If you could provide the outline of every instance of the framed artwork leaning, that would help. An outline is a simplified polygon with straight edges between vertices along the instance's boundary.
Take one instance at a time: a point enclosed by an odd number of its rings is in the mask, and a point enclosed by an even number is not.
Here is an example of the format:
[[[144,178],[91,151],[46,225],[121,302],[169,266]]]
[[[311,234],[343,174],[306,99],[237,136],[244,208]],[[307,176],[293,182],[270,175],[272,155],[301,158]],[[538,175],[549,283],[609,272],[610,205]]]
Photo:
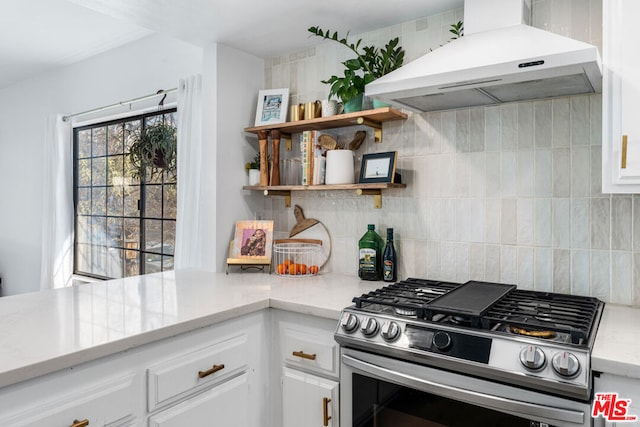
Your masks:
[[[267,220],[241,220],[236,222],[232,254],[230,258],[243,259],[271,259],[273,236],[273,221]]]
[[[286,120],[289,97],[289,88],[284,88],[280,89],[259,90],[255,121],[255,126],[259,126],[271,124],[277,124],[284,123]]]

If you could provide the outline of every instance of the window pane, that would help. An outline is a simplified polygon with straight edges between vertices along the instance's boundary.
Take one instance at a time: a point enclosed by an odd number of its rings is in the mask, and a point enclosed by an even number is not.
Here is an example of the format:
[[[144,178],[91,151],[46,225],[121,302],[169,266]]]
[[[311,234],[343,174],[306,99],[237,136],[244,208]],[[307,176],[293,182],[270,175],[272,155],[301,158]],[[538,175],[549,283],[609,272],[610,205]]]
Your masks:
[[[163,205],[164,213],[164,218],[175,219],[177,214],[177,186],[174,184],[164,185],[164,207]]]
[[[124,188],[124,216],[139,216],[138,203],[140,197],[140,186],[129,186]]]
[[[149,218],[161,218],[162,214],[162,185],[146,185],[146,203],[145,216]]]
[[[106,218],[94,217],[92,221],[92,240],[94,245],[106,245]]]
[[[78,186],[91,186],[91,162],[90,158],[85,160],[78,160]]]
[[[130,121],[125,123],[124,126],[125,148],[125,152],[129,152],[128,148],[133,144],[133,138],[136,133],[140,131],[141,124],[141,120]]]
[[[111,156],[107,157],[108,176],[107,185],[117,185],[121,186],[124,185],[124,180],[123,176],[124,164],[123,166],[124,159],[124,155],[119,155],[115,156]]]
[[[92,215],[106,215],[106,188],[92,188]]]
[[[78,158],[86,158],[91,156],[91,129],[86,130],[78,131],[78,139],[77,143],[78,149]]]
[[[124,220],[121,218],[107,218],[107,246],[112,247],[120,248],[124,247],[124,243],[123,239],[124,235],[124,229],[123,224]]]
[[[87,244],[77,244],[75,257],[76,269],[78,271],[87,273],[91,272],[91,246]]]
[[[79,188],[77,191],[77,215],[87,215],[91,213],[91,188]]]
[[[106,185],[106,160],[103,156],[102,158],[93,158],[91,166],[92,170],[92,174],[91,185],[96,186],[102,185]]]
[[[123,154],[123,125],[121,124],[114,125],[108,126],[107,133],[107,138],[108,154]]]
[[[163,230],[163,236],[165,244],[163,248],[163,253],[173,255],[174,253],[175,232],[176,228],[176,221],[164,221]]]
[[[135,276],[140,274],[139,267],[139,262],[137,256],[137,252],[135,258],[126,258],[125,261],[125,277]]]
[[[77,218],[75,234],[76,234],[76,241],[79,243],[91,243],[91,229],[90,225],[91,221],[91,218],[86,216],[78,216]]]
[[[123,187],[107,187],[108,202],[107,207],[107,212],[109,216],[122,216],[124,211],[123,192]]]
[[[93,128],[92,141],[92,157],[102,156],[106,155],[106,128],[104,127]]]
[[[94,246],[92,252],[92,258],[91,267],[90,271],[94,274],[105,277],[107,276],[107,251],[106,247],[102,246]]]
[[[162,221],[158,220],[145,220],[145,246],[146,250],[156,252],[161,252],[162,234]]]
[[[124,251],[119,249],[109,248],[107,252],[107,272],[106,276],[113,278],[119,278],[123,277],[123,269],[124,261],[123,257]]]

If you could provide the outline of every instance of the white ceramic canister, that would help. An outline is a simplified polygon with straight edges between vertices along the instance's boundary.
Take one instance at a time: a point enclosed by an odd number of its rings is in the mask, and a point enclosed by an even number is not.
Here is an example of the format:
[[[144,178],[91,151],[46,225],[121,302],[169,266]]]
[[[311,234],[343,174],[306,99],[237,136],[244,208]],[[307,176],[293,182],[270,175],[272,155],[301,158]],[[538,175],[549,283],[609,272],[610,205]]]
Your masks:
[[[328,150],[326,156],[326,171],[325,184],[352,184],[355,182],[354,171],[354,161],[353,152],[350,150],[345,150],[338,149],[334,150]]]

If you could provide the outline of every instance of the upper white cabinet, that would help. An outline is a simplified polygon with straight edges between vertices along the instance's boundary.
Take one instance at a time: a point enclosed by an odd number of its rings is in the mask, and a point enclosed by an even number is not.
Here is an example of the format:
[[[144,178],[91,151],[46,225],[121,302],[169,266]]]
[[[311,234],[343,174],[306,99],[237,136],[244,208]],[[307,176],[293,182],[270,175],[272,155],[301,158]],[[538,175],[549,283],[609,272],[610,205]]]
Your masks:
[[[640,103],[640,57],[637,53],[637,37],[635,26],[640,16],[640,3],[636,0],[608,0],[603,2],[603,94],[602,151],[603,173],[602,189],[604,193],[640,193]]]

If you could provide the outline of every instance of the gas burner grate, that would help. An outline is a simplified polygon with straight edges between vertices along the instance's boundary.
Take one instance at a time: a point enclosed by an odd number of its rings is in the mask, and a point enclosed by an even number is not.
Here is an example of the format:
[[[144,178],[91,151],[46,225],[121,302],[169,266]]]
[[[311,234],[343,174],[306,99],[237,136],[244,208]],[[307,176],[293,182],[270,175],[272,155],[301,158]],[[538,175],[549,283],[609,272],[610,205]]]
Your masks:
[[[387,307],[393,312],[402,316],[424,318],[424,306],[434,299],[461,285],[453,283],[410,278],[403,281],[397,282],[354,298],[353,301],[357,308],[365,309],[374,308],[381,306]]]
[[[492,306],[485,316],[486,320],[507,324],[512,327],[542,331],[552,331],[560,333],[570,334],[572,344],[585,345],[589,339],[592,331],[597,327],[596,323],[602,304],[597,298],[520,290],[514,290]]]

